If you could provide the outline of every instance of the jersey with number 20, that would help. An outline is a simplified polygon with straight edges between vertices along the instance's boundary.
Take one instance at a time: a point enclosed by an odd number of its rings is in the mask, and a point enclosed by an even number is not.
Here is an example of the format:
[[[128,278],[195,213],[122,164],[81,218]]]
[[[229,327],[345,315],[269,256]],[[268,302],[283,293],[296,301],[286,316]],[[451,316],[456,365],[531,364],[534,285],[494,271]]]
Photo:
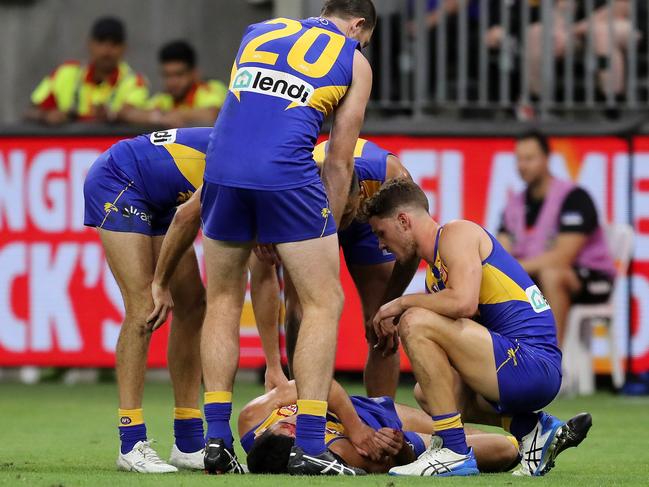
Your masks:
[[[286,190],[305,186],[319,180],[318,169],[313,159],[312,152],[325,117],[331,113],[346,93],[352,81],[354,54],[359,45],[357,41],[344,36],[332,22],[322,18],[312,18],[301,20],[278,18],[249,26],[244,36],[233,66],[228,95],[211,134],[206,161],[205,181],[232,187],[266,190]]]

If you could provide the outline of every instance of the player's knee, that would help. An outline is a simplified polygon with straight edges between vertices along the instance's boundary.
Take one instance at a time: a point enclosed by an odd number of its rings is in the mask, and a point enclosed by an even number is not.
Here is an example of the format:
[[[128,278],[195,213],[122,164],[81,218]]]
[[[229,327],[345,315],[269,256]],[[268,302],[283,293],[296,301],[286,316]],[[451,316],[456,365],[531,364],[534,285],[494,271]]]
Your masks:
[[[565,283],[569,269],[564,267],[557,267],[554,266],[541,269],[538,274],[538,279],[540,283],[542,288],[555,287],[563,285]]]
[[[400,337],[406,343],[425,338],[430,334],[431,327],[434,326],[433,319],[435,314],[420,308],[410,308],[404,312],[399,321],[398,329]]]

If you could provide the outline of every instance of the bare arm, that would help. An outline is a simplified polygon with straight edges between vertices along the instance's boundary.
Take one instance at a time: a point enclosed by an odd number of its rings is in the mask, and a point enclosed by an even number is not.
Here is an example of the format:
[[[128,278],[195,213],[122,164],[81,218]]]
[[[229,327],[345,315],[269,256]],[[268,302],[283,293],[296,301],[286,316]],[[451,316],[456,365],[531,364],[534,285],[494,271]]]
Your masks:
[[[586,242],[588,238],[586,234],[574,232],[559,233],[553,247],[549,250],[529,259],[523,260],[520,263],[527,272],[531,274],[536,274],[541,270],[548,267],[564,267],[571,266],[576,259]]]
[[[335,112],[327,151],[322,172],[322,179],[328,195],[330,207],[335,221],[339,223],[343,214],[348,195],[348,190],[352,175],[354,164],[353,154],[363,121],[364,115],[372,84],[372,73],[368,62],[358,50],[354,55],[352,84]]]
[[[253,254],[250,259],[250,292],[255,319],[266,361],[265,387],[267,391],[287,381],[281,366],[281,357],[279,345],[279,339],[280,287],[276,271],[276,267],[272,264],[260,261],[258,257]]]
[[[394,333],[393,320],[410,307],[420,307],[454,319],[473,317],[477,311],[482,273],[482,261],[480,252],[481,236],[482,230],[475,224],[465,221],[456,221],[446,225],[440,238],[439,249],[441,259],[448,269],[448,279],[445,289],[437,293],[429,294],[414,294],[401,297],[383,305],[375,317],[373,324],[377,336],[385,336]]]
[[[177,265],[184,254],[191,247],[200,227],[200,196],[201,188],[198,188],[191,198],[177,209],[172,222],[164,239],[156,265],[152,286],[152,294],[154,305],[154,309],[147,319],[147,323],[153,323],[154,331],[165,322],[169,312],[173,306],[173,302],[169,288],[169,282]]]

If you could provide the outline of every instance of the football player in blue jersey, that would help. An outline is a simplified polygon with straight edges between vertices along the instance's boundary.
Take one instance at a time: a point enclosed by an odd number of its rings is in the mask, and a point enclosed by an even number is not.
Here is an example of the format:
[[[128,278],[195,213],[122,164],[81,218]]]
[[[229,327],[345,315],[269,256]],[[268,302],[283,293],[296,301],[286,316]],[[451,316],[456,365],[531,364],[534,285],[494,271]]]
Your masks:
[[[396,179],[387,183],[364,204],[363,212],[383,248],[390,250],[398,260],[408,260],[414,255],[425,260],[429,267],[426,282],[428,293],[406,295],[382,306],[373,320],[376,335],[391,339],[397,331],[412,364],[426,409],[432,416],[436,434],[442,440],[411,464],[390,469],[392,475],[474,475],[478,473],[474,452],[467,445],[455,389],[456,373],[473,397],[472,402],[485,408],[485,415],[499,422],[518,439],[521,445],[521,460],[517,475],[543,475],[553,466],[556,455],[574,440],[570,426],[545,412],[534,412],[548,405],[555,398],[561,383],[561,353],[557,345],[555,324],[551,309],[538,288],[516,260],[506,252],[494,237],[480,226],[465,220],[457,220],[442,226],[429,216],[427,197],[417,185],[404,179]],[[582,420],[589,422],[591,417],[586,414]]]
[[[344,299],[339,278],[337,224],[342,216],[353,171],[353,154],[372,85],[371,67],[359,50],[369,43],[377,19],[372,0],[325,0],[320,17],[298,20],[279,18],[249,26],[245,32],[233,66],[227,97],[211,135],[201,196],[201,214],[205,248],[207,283],[207,308],[201,336],[201,358],[205,388],[204,410],[208,428],[204,465],[210,474],[242,471],[234,454],[230,424],[233,384],[239,357],[239,323],[244,295],[245,268],[254,243],[275,244],[283,264],[291,276],[302,305],[303,317],[293,363],[298,392],[297,440],[287,467],[291,474],[362,474],[359,470],[347,467],[327,450],[324,440],[328,392],[333,370],[338,323]],[[329,148],[321,177],[311,154],[325,116],[333,114]]]
[[[174,425],[176,439],[169,464],[161,460],[148,442],[142,407],[142,399],[148,349],[152,332],[165,321],[154,323],[147,320],[153,306],[151,287],[156,258],[165,234],[178,204],[189,198],[202,182],[209,128],[196,128],[161,131],[118,142],[96,160],[89,171],[84,184],[85,213],[84,224],[97,228],[109,266],[121,291],[125,307],[125,314],[116,349],[116,368],[119,396],[119,428],[121,444],[117,465],[120,469],[148,473],[176,472],[178,467],[200,468],[203,446],[203,425],[198,403],[201,373],[198,355],[201,325],[205,307],[203,287],[194,250],[190,246],[182,255],[170,281],[176,308],[171,325],[168,354],[169,369],[175,396]]]
[[[371,321],[381,305],[400,296],[413,278],[420,260],[415,258],[407,262],[395,262],[394,255],[380,248],[378,240],[367,223],[358,221],[356,214],[363,201],[372,196],[385,181],[404,177],[410,179],[410,175],[397,156],[367,140],[358,139],[354,153],[354,168],[357,184],[347,202],[339,228],[339,241],[347,267],[360,297],[364,322],[366,327],[365,333],[369,348],[364,374],[365,387],[370,397],[387,396],[394,397],[399,380],[399,355],[385,351],[379,346]],[[298,300],[289,275],[285,276],[287,354],[291,363],[300,324],[301,312]],[[317,163],[323,164],[328,146],[326,140],[315,147],[314,156]]]
[[[84,224],[97,228],[111,270],[121,291],[125,307],[125,314],[116,349],[116,366],[119,395],[119,428],[121,443],[117,464],[119,469],[150,473],[174,472],[178,468],[203,469],[203,423],[198,405],[201,377],[199,348],[200,332],[205,308],[204,291],[191,241],[185,246],[163,281],[169,293],[163,300],[152,294],[153,274],[164,236],[174,216],[181,222],[186,211],[182,205],[176,215],[176,207],[200,190],[205,164],[205,156],[211,128],[193,128],[161,131],[122,141],[114,145],[94,162],[84,182],[85,215]],[[152,332],[165,322],[168,310],[176,304],[169,337],[168,362],[175,397],[174,422],[175,439],[169,463],[163,462],[149,444],[142,409],[142,395],[148,348]],[[276,346],[268,346],[277,334],[277,312],[274,322],[268,311],[257,319],[268,362],[267,378],[269,387],[285,382]],[[255,281],[268,279],[267,273],[255,270]],[[161,303],[161,308],[151,313],[154,303]],[[159,288],[153,286],[153,293],[159,293]]]

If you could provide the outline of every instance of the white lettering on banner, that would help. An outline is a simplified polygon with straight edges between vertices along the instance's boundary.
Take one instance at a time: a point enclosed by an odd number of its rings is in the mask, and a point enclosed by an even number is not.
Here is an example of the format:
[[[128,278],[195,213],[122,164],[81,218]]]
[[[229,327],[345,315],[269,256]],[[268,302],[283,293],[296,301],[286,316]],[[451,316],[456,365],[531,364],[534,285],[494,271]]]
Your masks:
[[[31,346],[34,351],[48,351],[52,349],[52,339],[55,332],[57,337],[57,341],[62,351],[78,351],[82,349],[82,341],[80,336],[76,319],[70,301],[69,286],[71,277],[74,271],[79,249],[79,244],[66,243],[59,246],[55,255],[51,257],[52,247],[48,244],[35,244],[30,248],[31,274],[29,281],[30,295],[30,320],[32,325]]]
[[[628,154],[619,153],[614,155],[613,164],[613,215],[611,215],[611,222],[629,224],[629,158]]]
[[[24,177],[25,167],[25,155],[24,151],[16,150],[9,152],[7,161],[4,161],[2,151],[0,154],[0,230],[7,228],[17,231],[22,231],[26,228]],[[6,218],[6,224],[2,222]]]
[[[507,198],[511,195],[523,190],[524,184],[517,171],[515,155],[510,152],[499,152],[494,154],[490,177],[489,176],[486,207],[485,222],[485,228],[492,232],[497,232],[501,222],[502,214],[507,203]]]
[[[643,180],[649,180],[649,153],[641,153],[635,155],[634,167],[635,191],[633,204],[634,212],[634,217],[636,221],[649,218],[649,193],[645,191],[641,191],[637,186],[638,181]],[[649,260],[649,235],[644,233],[640,233],[636,230],[636,234],[634,237],[634,258],[640,260]]]
[[[83,186],[88,170],[95,160],[101,153],[96,150],[85,149],[83,150],[75,150],[70,153],[70,186],[69,190],[70,194],[71,214],[70,227],[75,231],[81,231],[85,228],[83,224],[84,216],[84,201]]]
[[[442,222],[463,217],[462,193],[457,189],[462,186],[463,178],[463,154],[459,151],[450,150],[446,151],[426,150],[404,150],[399,154],[402,162],[410,173],[414,181],[422,187],[429,201],[430,213],[438,218]],[[430,189],[429,180],[437,180],[437,192]]]
[[[64,172],[65,160],[65,151],[58,149],[41,151],[32,161],[32,165],[28,174],[28,195],[30,206],[30,213],[35,225],[45,232],[63,232],[66,228],[66,185],[62,176],[51,180],[47,178],[54,173]]]
[[[0,346],[12,352],[24,352],[27,348],[27,327],[26,323],[15,315],[12,306],[12,287],[13,282],[17,277],[25,274],[26,270],[26,248],[24,244],[20,243],[13,243],[0,248]]]
[[[97,243],[90,243],[83,246],[81,254],[81,264],[84,275],[83,283],[85,287],[90,288],[95,287],[99,281],[104,266],[103,263],[103,253],[99,244]]]

